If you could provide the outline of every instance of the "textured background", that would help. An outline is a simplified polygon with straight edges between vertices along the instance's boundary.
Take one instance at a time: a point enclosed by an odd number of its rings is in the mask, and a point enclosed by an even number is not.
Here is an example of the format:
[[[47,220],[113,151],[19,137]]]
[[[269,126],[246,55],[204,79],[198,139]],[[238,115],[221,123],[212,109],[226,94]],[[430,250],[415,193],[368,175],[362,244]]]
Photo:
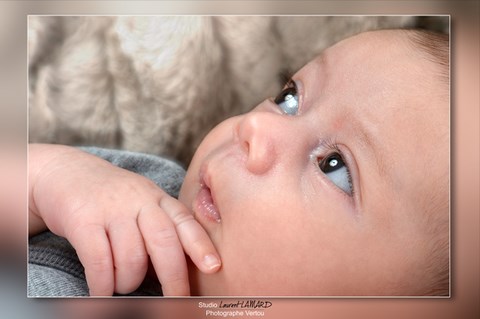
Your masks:
[[[268,1],[246,2],[230,1],[227,6],[216,1],[204,2],[163,2],[137,1],[133,3],[110,1],[46,2],[42,1],[20,2],[0,1],[0,84],[1,174],[0,194],[6,198],[25,198],[26,182],[27,102],[27,14],[174,14],[184,13],[207,14],[395,14],[450,14],[452,21],[452,162],[451,206],[452,210],[451,234],[452,238],[452,298],[445,299],[274,299],[274,305],[264,314],[266,318],[478,318],[479,312],[479,223],[479,120],[480,116],[479,45],[479,1],[452,1]],[[0,214],[0,283],[0,318],[7,318],[185,318],[205,318],[204,312],[198,308],[198,302],[211,299],[85,300],[26,300],[26,201],[16,209],[7,210],[4,205]]]

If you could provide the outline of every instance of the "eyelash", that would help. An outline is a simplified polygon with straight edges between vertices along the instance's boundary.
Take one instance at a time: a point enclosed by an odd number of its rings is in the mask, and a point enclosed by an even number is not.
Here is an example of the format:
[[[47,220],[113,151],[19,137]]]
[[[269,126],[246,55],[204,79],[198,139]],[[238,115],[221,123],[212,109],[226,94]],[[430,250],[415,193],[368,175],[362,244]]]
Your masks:
[[[329,158],[334,154],[338,154],[344,164],[345,164],[347,172],[348,182],[350,186],[351,191],[350,195],[336,186],[335,187],[345,195],[349,197],[355,197],[355,186],[354,188],[351,172],[348,164],[345,160],[345,157],[339,147],[336,141],[331,139],[326,139],[322,144],[326,151],[327,155],[322,157],[323,158],[316,157],[316,168],[321,172],[319,173],[325,174],[320,168],[320,163],[324,160]],[[280,73],[280,78],[282,86],[282,90],[289,88],[296,88],[296,84],[291,75],[288,71],[285,70]]]
[[[287,70],[282,70],[279,75],[279,78],[281,86],[282,89],[286,87],[292,82],[293,82],[292,78],[293,74]]]
[[[285,71],[280,74],[280,78],[284,84],[282,89],[280,93],[271,100],[280,107],[278,108],[285,114],[293,116],[298,115],[300,111],[301,106],[300,105],[301,103],[299,99],[299,90],[297,86],[297,82],[287,75]]]
[[[282,86],[281,86],[283,91],[284,90],[288,88],[295,88],[298,92],[297,86],[295,82],[292,78],[293,75],[288,71],[284,70],[280,72],[280,78]]]
[[[351,194],[347,194],[346,192],[342,190],[337,187],[341,192],[347,196],[351,197],[355,197],[355,186],[354,188],[351,172],[348,163],[345,161],[345,157],[339,147],[337,142],[332,139],[326,139],[322,142],[322,146],[326,151],[327,155],[322,157],[316,157],[316,166],[323,175],[324,173],[320,168],[320,163],[334,154],[338,154],[341,159],[346,167],[348,180],[351,190]]]

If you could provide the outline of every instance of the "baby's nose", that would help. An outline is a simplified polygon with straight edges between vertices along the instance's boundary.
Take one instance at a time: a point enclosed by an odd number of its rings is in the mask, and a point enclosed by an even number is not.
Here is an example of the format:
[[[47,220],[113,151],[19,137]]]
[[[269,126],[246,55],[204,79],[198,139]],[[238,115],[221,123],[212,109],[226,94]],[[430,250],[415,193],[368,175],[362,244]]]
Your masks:
[[[272,168],[277,159],[277,150],[275,132],[278,125],[279,115],[277,115],[265,112],[252,112],[243,116],[243,117],[239,122],[237,128],[237,132],[240,144],[247,156],[247,160],[246,165],[248,170],[255,174],[259,175],[264,174]]]

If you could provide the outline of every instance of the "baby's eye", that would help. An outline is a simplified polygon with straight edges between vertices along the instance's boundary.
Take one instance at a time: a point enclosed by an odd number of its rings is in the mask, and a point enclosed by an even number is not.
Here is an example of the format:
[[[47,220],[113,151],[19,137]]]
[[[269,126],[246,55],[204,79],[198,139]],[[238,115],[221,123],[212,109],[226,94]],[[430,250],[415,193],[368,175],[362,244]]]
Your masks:
[[[285,114],[290,115],[296,115],[298,112],[299,106],[296,83],[294,81],[290,80],[280,94],[276,97],[275,97],[274,101],[282,110]]]
[[[353,190],[350,173],[340,154],[334,153],[322,159],[319,163],[319,166],[322,171],[334,184],[346,193],[352,196]]]

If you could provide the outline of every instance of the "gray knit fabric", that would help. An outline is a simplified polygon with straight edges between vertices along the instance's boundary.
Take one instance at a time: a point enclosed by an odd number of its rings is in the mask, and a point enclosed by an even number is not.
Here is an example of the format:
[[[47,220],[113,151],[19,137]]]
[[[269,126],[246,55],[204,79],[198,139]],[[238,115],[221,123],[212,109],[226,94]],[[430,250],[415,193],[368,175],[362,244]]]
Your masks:
[[[86,284],[83,266],[80,263],[73,247],[69,244],[67,240],[55,235],[50,232],[44,232],[30,239],[29,245],[28,284],[28,296],[88,296],[88,288]]]
[[[28,297],[71,297],[88,296],[88,287],[85,280],[84,269],[79,261],[74,249],[67,240],[47,231],[29,239],[28,280]],[[90,147],[84,147],[83,150],[105,159],[118,166],[145,176],[153,181],[170,195],[177,198],[185,175],[185,170],[176,163],[166,159],[151,155],[119,150],[113,150]],[[145,280],[139,288],[128,296],[143,296],[162,295],[161,288],[157,281]]]
[[[178,198],[179,193],[185,174],[185,170],[177,163],[167,159],[152,155],[127,151],[107,149],[94,147],[79,147],[81,149],[106,160],[117,166],[144,176],[152,180],[172,197]]]

